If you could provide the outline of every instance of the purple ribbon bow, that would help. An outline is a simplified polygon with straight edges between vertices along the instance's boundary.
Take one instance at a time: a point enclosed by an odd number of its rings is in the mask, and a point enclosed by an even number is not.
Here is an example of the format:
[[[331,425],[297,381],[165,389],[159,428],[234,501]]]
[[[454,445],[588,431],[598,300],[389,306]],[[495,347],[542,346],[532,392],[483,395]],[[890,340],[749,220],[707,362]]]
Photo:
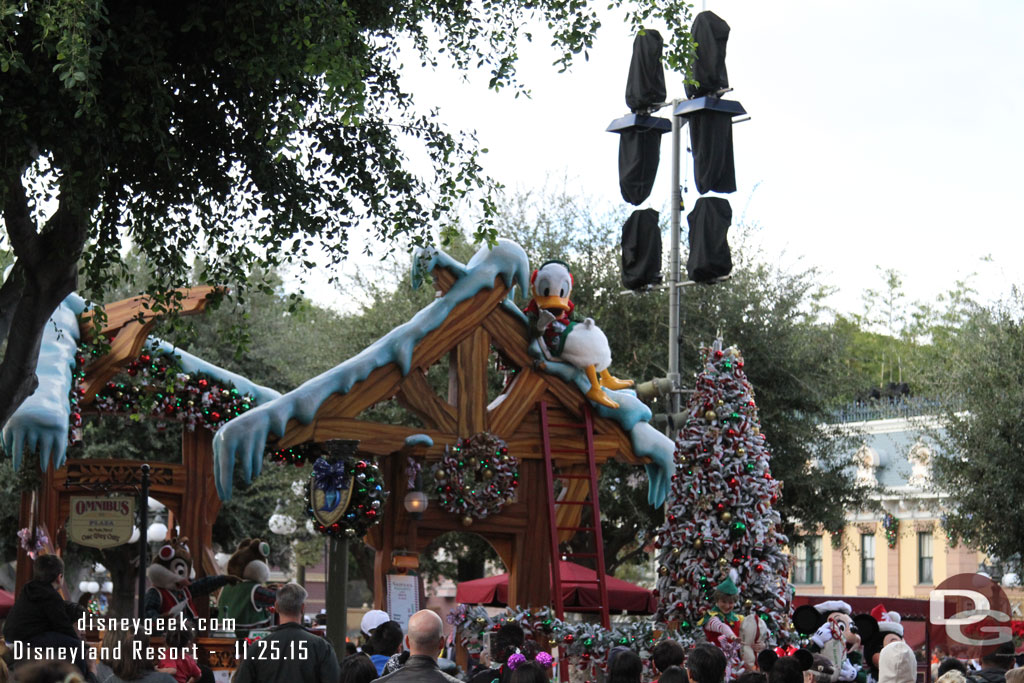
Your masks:
[[[348,484],[348,478],[344,462],[333,462],[320,458],[314,463],[313,470],[313,475],[314,481],[317,487],[324,491],[344,489]]]

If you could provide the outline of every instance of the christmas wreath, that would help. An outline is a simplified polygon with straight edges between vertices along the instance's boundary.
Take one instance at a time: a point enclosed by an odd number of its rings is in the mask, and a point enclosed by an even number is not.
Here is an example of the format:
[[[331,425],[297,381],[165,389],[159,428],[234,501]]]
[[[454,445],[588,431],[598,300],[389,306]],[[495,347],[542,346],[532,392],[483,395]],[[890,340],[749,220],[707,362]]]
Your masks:
[[[518,460],[508,454],[507,444],[501,439],[483,431],[468,438],[462,438],[453,446],[447,446],[440,462],[434,467],[433,474],[436,484],[436,490],[441,508],[453,514],[462,515],[463,525],[470,526],[474,519],[483,519],[500,511],[506,503],[514,498],[519,481]]]
[[[377,465],[370,461],[350,459],[334,460],[321,457],[314,463],[310,478],[310,484],[306,489],[306,513],[313,521],[314,528],[322,534],[352,538],[364,536],[369,528],[379,522],[388,493],[383,488],[383,477]],[[325,525],[322,517],[316,513],[329,507],[333,510],[343,505],[342,511],[335,521]],[[324,500],[321,507],[314,511],[313,496],[314,490],[322,491]],[[346,506],[344,498],[351,490]]]

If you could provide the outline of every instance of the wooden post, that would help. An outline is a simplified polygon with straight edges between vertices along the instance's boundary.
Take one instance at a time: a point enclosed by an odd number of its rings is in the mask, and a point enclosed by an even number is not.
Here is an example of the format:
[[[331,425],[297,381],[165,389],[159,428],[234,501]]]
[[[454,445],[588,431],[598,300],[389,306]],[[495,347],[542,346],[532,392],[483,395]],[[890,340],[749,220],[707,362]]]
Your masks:
[[[183,497],[178,520],[181,534],[189,539],[193,555],[193,563],[197,578],[204,576],[208,573],[202,560],[207,550],[212,547],[212,527],[218,514],[221,502],[216,492],[213,469],[212,433],[203,427],[195,430],[182,429],[182,461],[185,477]],[[209,616],[209,598],[195,600],[198,616],[205,618]]]
[[[331,642],[340,661],[345,655],[345,647],[347,632],[347,594],[348,572],[348,550],[349,542],[347,538],[329,538],[328,543],[328,565],[325,604],[327,616],[327,639]]]
[[[551,572],[554,567],[549,543],[545,540],[550,533],[543,472],[544,460],[525,459],[520,462],[520,499],[530,512],[525,533],[517,535],[514,541],[512,566],[508,568],[510,572],[508,604],[539,608],[551,604]]]

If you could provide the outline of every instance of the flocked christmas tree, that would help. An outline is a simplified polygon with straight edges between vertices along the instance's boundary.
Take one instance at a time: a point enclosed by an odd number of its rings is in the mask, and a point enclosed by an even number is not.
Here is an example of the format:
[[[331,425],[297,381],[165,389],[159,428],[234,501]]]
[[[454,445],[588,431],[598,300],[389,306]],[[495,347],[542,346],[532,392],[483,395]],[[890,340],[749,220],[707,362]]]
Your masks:
[[[658,620],[678,625],[680,632],[692,628],[710,607],[714,587],[735,569],[739,594],[735,610],[744,616],[755,613],[767,622],[777,638],[786,639],[789,620],[791,597],[787,558],[781,550],[788,540],[781,532],[780,516],[774,508],[782,485],[772,478],[769,466],[770,452],[759,422],[753,389],[745,375],[743,358],[735,348],[722,349],[721,339],[702,351],[706,359],[686,408],[687,419],[676,440],[676,470],[667,504],[665,522],[659,531]]]

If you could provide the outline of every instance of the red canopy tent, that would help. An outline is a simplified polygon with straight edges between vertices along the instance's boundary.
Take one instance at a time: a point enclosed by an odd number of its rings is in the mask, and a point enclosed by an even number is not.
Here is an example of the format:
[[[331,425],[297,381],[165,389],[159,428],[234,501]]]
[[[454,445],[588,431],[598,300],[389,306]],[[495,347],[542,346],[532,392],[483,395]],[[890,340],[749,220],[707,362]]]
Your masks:
[[[560,561],[563,603],[567,611],[587,611],[600,605],[595,571],[567,561]],[[637,614],[652,614],[656,608],[656,601],[651,591],[608,575],[606,579],[610,612],[626,612]],[[459,603],[492,606],[507,606],[509,574],[500,574],[495,576],[458,583],[456,599]]]

